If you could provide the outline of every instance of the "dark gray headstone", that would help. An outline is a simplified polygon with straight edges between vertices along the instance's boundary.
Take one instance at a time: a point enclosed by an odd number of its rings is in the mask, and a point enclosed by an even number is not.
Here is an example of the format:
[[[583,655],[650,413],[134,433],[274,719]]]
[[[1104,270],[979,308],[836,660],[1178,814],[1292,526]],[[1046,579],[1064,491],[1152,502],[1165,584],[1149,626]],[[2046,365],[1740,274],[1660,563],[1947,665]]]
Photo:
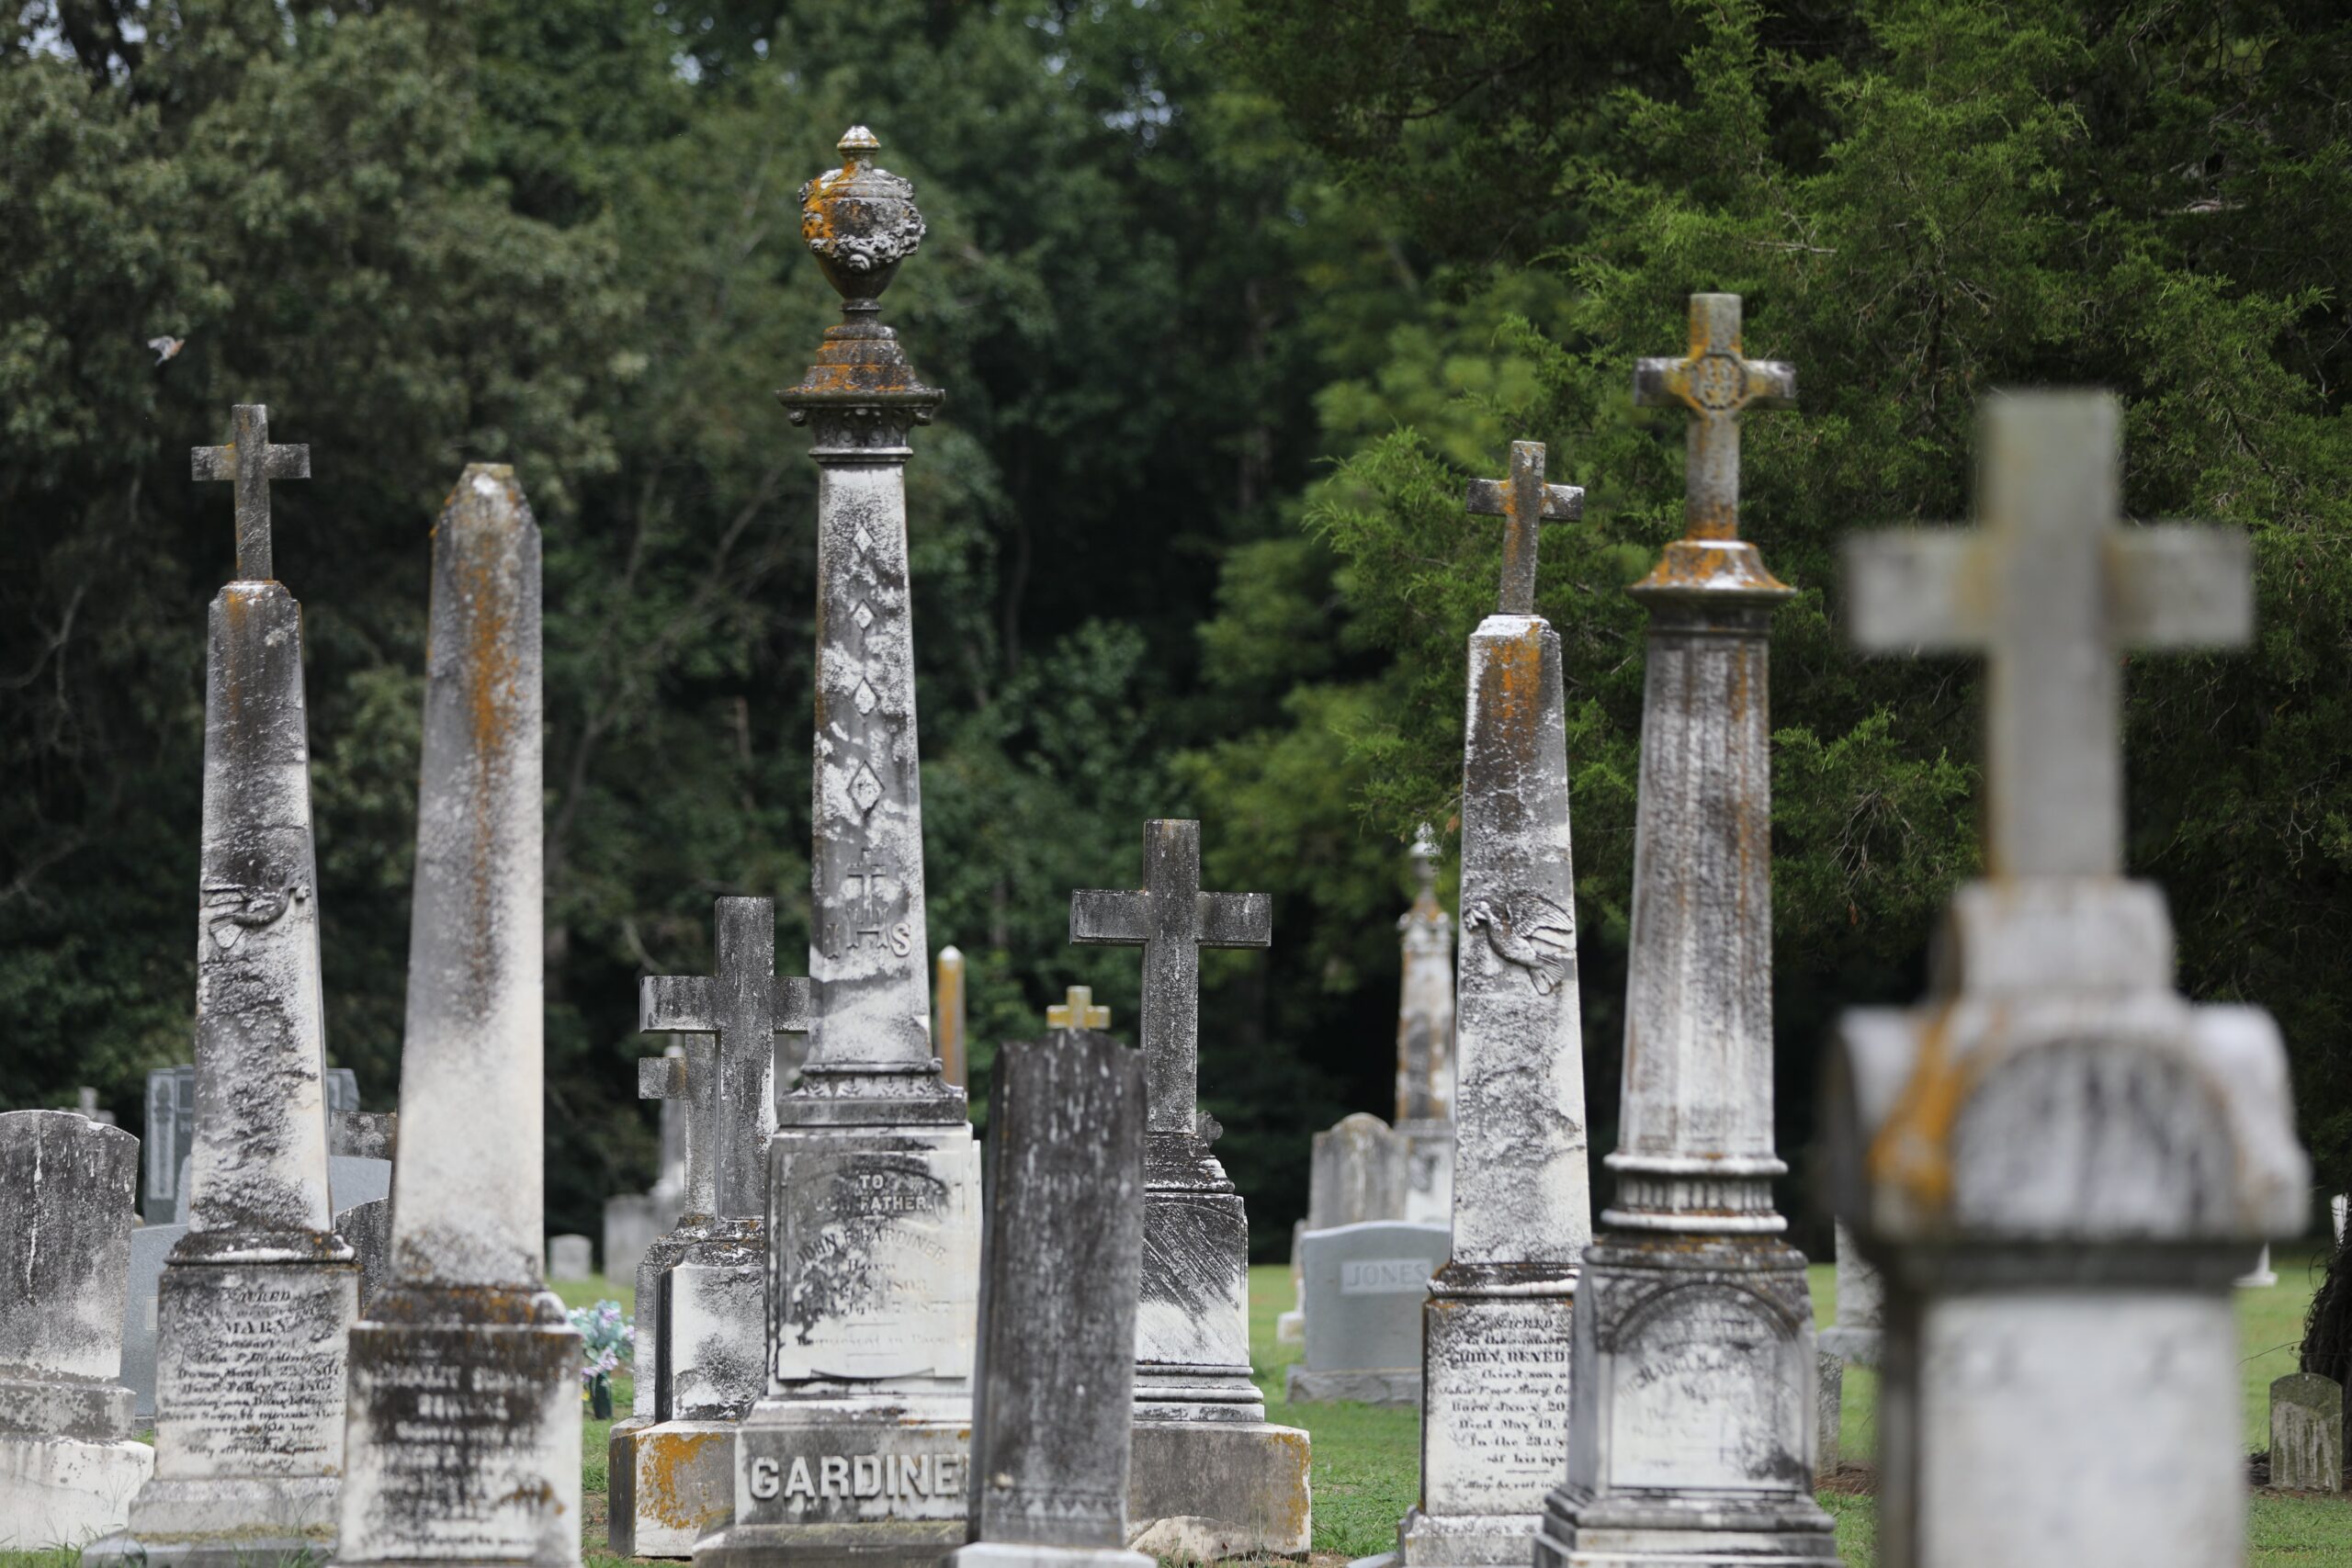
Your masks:
[[[997,1059],[990,1112],[989,1206],[984,1232],[980,1338],[975,1397],[972,1515],[974,1541],[1095,1550],[1148,1561],[1125,1552],[1136,1314],[1143,1249],[1145,1085],[1143,1058],[1104,1033],[1074,1030],[1004,1047]]]

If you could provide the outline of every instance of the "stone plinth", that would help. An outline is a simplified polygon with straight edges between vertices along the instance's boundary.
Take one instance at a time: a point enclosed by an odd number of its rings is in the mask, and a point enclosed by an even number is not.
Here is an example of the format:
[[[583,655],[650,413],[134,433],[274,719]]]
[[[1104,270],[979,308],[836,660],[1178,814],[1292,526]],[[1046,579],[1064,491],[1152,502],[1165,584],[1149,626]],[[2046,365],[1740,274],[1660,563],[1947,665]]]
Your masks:
[[[2295,1373],[2274,1380],[2270,1388],[2270,1485],[2275,1489],[2339,1493],[2345,1488],[2344,1388],[2333,1380],[2317,1374]]]
[[[122,1354],[121,1317],[139,1153],[137,1138],[70,1111],[0,1112],[0,1235],[9,1238],[9,1260],[0,1274],[0,1549],[29,1551],[80,1547],[123,1526],[131,1498],[154,1470],[154,1450],[132,1439],[132,1394],[116,1379]]]

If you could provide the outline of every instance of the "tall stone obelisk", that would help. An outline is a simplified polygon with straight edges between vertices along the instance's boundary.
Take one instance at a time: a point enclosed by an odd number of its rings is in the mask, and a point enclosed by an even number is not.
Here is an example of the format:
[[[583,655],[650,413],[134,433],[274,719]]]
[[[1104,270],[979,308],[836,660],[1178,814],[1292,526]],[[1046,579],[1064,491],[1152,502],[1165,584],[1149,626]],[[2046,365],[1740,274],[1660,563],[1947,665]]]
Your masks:
[[[1438,851],[1430,827],[1423,824],[1410,851],[1417,884],[1416,898],[1398,922],[1402,948],[1395,1131],[1406,1139],[1408,1159],[1403,1218],[1413,1223],[1451,1224],[1454,1140],[1453,1118],[1455,1021],[1453,924],[1435,893]]]
[[[874,164],[875,137],[859,126],[842,138],[842,165],[803,186],[803,237],[844,308],[802,382],[779,393],[794,422],[812,427],[818,492],[818,664],[814,738],[810,1051],[797,1082],[780,1093],[768,1175],[768,1348],[765,1393],[738,1428],[735,1524],[698,1547],[697,1564],[751,1565],[820,1558],[928,1564],[963,1540],[979,1247],[979,1164],[962,1092],[945,1083],[932,1046],[904,475],[910,428],[928,422],[943,394],[921,383],[878,312],[878,297],[925,231],[909,182]]]
[[[581,1339],[542,1277],[543,917],[541,565],[540,534],[511,467],[476,464],[464,470],[433,532],[428,652],[401,1099],[401,1150],[394,1175],[390,1280],[351,1337],[347,1472],[335,1562],[344,1564],[447,1562],[570,1568],[580,1561]]]
[[[1984,877],[1957,890],[1943,919],[1928,1000],[1917,1010],[1848,1012],[1831,1055],[1826,1100],[1837,1209],[1883,1271],[1879,1552],[1891,1568],[2224,1568],[2245,1562],[2245,1463],[2233,1281],[2256,1246],[2300,1233],[2308,1215],[2310,1168],[2295,1136],[2285,1054],[2275,1022],[2257,1007],[2191,1004],[2175,989],[2172,930],[2160,887],[2123,876],[2122,652],[2243,644],[2255,610],[2248,541],[2235,529],[2121,521],[2120,405],[2101,392],[2052,391],[1993,396],[1980,412],[1982,529],[1903,530],[1852,540],[1848,582],[1853,639],[1870,651],[1974,651],[1985,655]]]
[[[1772,1111],[1768,650],[1770,613],[1791,593],[1737,534],[1739,417],[1744,409],[1793,407],[1794,371],[1744,357],[1737,295],[1693,295],[1687,356],[1639,362],[1635,400],[1688,410],[1686,532],[1633,592],[1649,612],[1619,1148],[1607,1158],[1618,1184],[1602,1236],[1586,1253],[1574,1343],[1575,1397],[1565,1482],[1549,1496],[1534,1557],[1539,1567],[1694,1562],[1837,1562],[1833,1523],[1813,1499],[1815,1352],[1804,1257],[1781,1240],[1770,1182],[1786,1168],[1775,1154]]]
[[[1433,1279],[1425,1310],[1420,1499],[1400,1523],[1400,1555],[1405,1564],[1524,1564],[1542,1499],[1564,1461],[1570,1393],[1567,1341],[1577,1305],[1578,1256],[1591,1235],[1562,658],[1557,632],[1533,610],[1540,525],[1581,515],[1582,490],[1546,483],[1542,445],[1514,442],[1508,478],[1468,486],[1467,511],[1505,519],[1502,577],[1497,610],[1469,637],[1464,782],[1452,1260]]]
[[[268,482],[309,477],[308,447],[270,444],[266,406],[238,405],[230,446],[195,449],[195,478],[234,480],[239,571],[210,605],[196,1026],[197,1128],[190,1166],[189,1231],[173,1247],[161,1277],[157,1325],[156,1472],[130,1505],[127,1532],[93,1546],[91,1558],[211,1564],[322,1552],[332,1543],[344,1452],[342,1388],[348,1336],[358,1308],[356,1253],[334,1229],[328,1194],[322,1000],[299,603],[273,577]]]

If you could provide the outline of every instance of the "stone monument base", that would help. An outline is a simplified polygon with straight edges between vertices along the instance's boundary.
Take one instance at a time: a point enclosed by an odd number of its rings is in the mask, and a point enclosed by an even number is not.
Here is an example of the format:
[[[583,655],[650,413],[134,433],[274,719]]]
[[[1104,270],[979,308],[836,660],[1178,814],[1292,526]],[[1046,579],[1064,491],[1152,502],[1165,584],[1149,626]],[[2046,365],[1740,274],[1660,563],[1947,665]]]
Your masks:
[[[1133,1428],[1128,1514],[1130,1549],[1156,1557],[1210,1562],[1241,1556],[1304,1557],[1311,1544],[1310,1447],[1307,1432],[1259,1421],[1145,1419],[1140,1415]]]
[[[944,1568],[1157,1568],[1157,1560],[1141,1552],[1110,1548],[1085,1548],[990,1541],[970,1543],[950,1553],[944,1561]]]
[[[619,1556],[691,1558],[697,1541],[731,1523],[734,1517],[737,1422],[680,1420],[656,1424],[636,1421],[616,1424],[608,1442],[609,1509],[608,1550]]]
[[[1399,1525],[1397,1552],[1384,1555],[1382,1560],[1395,1564],[1440,1565],[1443,1568],[1489,1568],[1500,1564],[1525,1568],[1538,1517],[1515,1514],[1430,1515],[1417,1506],[1409,1510]]]
[[[732,1524],[703,1540],[693,1553],[696,1568],[777,1568],[787,1563],[869,1563],[926,1568],[964,1543],[968,1532],[969,1395],[913,1392],[900,1394],[762,1400],[734,1430]]]
[[[260,1478],[249,1477],[160,1477],[146,1483],[130,1507],[126,1529],[84,1551],[85,1562],[170,1565],[174,1568],[248,1568],[258,1562],[284,1568],[325,1559],[334,1545],[340,1483],[336,1477]]]
[[[582,1517],[580,1337],[552,1292],[519,1288],[394,1285],[387,1288],[350,1337],[346,1465],[336,1564],[434,1563],[438,1568],[496,1564],[577,1565]]]
[[[1285,1400],[1290,1403],[1351,1402],[1381,1405],[1419,1407],[1421,1402],[1421,1376],[1419,1368],[1317,1371],[1295,1363],[1286,1370]]]
[[[1813,1496],[1818,1420],[1816,1348],[1804,1257],[1771,1234],[1725,1235],[1653,1231],[1611,1234],[1586,1251],[1573,1341],[1577,1403],[1566,1482],[1549,1493],[1532,1544],[1533,1568],[1695,1568],[1707,1564],[1836,1566],[1835,1524]]]
[[[123,1528],[132,1496],[153,1476],[154,1449],[128,1438],[101,1439],[0,1433],[0,1550],[30,1551],[79,1547]]]

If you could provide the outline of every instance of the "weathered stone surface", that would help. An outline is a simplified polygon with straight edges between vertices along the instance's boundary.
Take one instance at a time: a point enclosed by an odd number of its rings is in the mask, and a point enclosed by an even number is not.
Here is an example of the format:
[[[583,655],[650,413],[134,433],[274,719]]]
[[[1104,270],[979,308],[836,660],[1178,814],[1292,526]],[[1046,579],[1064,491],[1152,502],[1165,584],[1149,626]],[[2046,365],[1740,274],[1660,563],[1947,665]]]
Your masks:
[[[2274,1380],[2270,1388],[2270,1485],[2277,1489],[2337,1493],[2345,1489],[2344,1387],[2319,1374],[2295,1373]]]
[[[1400,919],[1402,976],[1397,1039],[1397,1093],[1395,1131],[1407,1141],[1408,1159],[1403,1219],[1417,1224],[1451,1224],[1454,1145],[1452,1114],[1454,1095],[1455,966],[1453,921],[1438,900],[1435,889],[1437,845],[1425,824],[1412,852],[1419,890],[1411,907]]]
[[[1304,1558],[1311,1546],[1310,1443],[1306,1430],[1254,1421],[1154,1421],[1139,1416],[1132,1432],[1132,1465],[1128,1505],[1130,1549],[1158,1559],[1209,1562],[1228,1558],[1261,1556]]]
[[[646,1426],[625,1441],[616,1429],[609,1456],[609,1547],[616,1556],[690,1558],[697,1542],[734,1518],[736,1421],[712,1421],[671,1420]]]
[[[1686,532],[1633,591],[1649,612],[1619,1146],[1605,1162],[1616,1176],[1615,1203],[1600,1216],[1608,1233],[1586,1253],[1573,1335],[1574,1404],[1564,1478],[1546,1500],[1533,1553],[1538,1568],[1729,1560],[1835,1563],[1834,1524],[1813,1497],[1819,1414],[1815,1346],[1803,1256],[1780,1242],[1770,1182],[1785,1171],[1773,1143],[1768,634],[1770,609],[1791,594],[1738,534],[1739,421],[1746,410],[1793,408],[1796,378],[1789,366],[1745,357],[1738,296],[1692,295],[1688,355],[1638,363],[1635,399],[1687,412]]]
[[[1292,1402],[1342,1399],[1371,1403],[1419,1405],[1420,1396],[1423,1315],[1430,1280],[1450,1258],[1451,1227],[1392,1222],[1368,1222],[1306,1233],[1302,1245],[1306,1324],[1306,1360],[1288,1369],[1285,1396]]]
[[[1834,1225],[1836,1280],[1835,1316],[1832,1326],[1819,1333],[1819,1348],[1842,1362],[1874,1367],[1878,1364],[1883,1337],[1883,1287],[1877,1269],[1863,1256],[1849,1229],[1841,1220]]]
[[[1327,1131],[1314,1134],[1310,1168],[1310,1194],[1307,1224],[1310,1231],[1403,1219],[1409,1154],[1404,1140],[1377,1117],[1357,1111],[1346,1117]]]
[[[1572,515],[1582,492],[1544,483],[1542,446],[1514,442],[1507,493],[1503,613],[1486,618],[1470,637],[1463,806],[1461,933],[1457,967],[1453,1249],[1426,1304],[1421,1497],[1399,1528],[1405,1564],[1524,1562],[1537,1508],[1564,1461],[1570,1385],[1566,1348],[1581,1252],[1591,1233],[1561,654],[1557,634],[1532,612],[1538,518]]]
[[[539,534],[510,468],[473,464],[461,476],[434,533],[430,629],[392,1245],[392,1278],[349,1338],[346,1457],[335,1562],[349,1564],[449,1561],[571,1567],[580,1560],[580,1339],[542,1280],[542,733]]]
[[[9,1238],[5,1268],[0,1269],[0,1550],[78,1547],[123,1525],[131,1495],[153,1471],[153,1450],[130,1439],[132,1394],[116,1380],[121,1355],[121,1309],[138,1164],[138,1143],[130,1134],[63,1110],[0,1112],[0,1235]]]
[[[151,1069],[147,1078],[142,1156],[144,1174],[141,1213],[145,1224],[178,1224],[182,1198],[181,1171],[192,1154],[196,1120],[195,1066],[190,1063],[170,1067]]]
[[[364,1314],[390,1278],[391,1235],[391,1203],[387,1196],[338,1210],[335,1216],[336,1233],[353,1248],[359,1273],[357,1302],[360,1312]]]
[[[1849,555],[1854,634],[1866,648],[1987,648],[1986,879],[1958,889],[1945,913],[1928,999],[1917,1010],[1847,1013],[1830,1055],[1825,1100],[1833,1201],[1884,1274],[1887,1295],[1879,1422],[1882,1452],[1881,1554],[1922,1568],[1999,1562],[2027,1568],[2113,1562],[2146,1568],[2208,1568],[2244,1562],[2245,1480],[2233,1280],[2261,1240],[2297,1234],[2307,1216],[2309,1166],[2294,1139],[2283,1047],[2268,1016],[2248,1007],[2192,1006],[2175,991],[2172,933],[2160,890],[2122,877],[2118,649],[2243,639],[2251,616],[2244,542],[2211,531],[2120,525],[2120,407],[2105,394],[2045,392],[1994,397],[1982,409],[1981,532],[1857,539]]]
[[[568,1233],[549,1237],[547,1270],[547,1278],[555,1280],[585,1280],[594,1273],[592,1240],[584,1235]]]
[[[1816,1437],[1815,1470],[1816,1480],[1836,1473],[1842,1461],[1842,1406],[1844,1359],[1827,1348],[1817,1348],[1815,1362]]]
[[[1144,1568],[1148,1561],[1125,1549],[1136,1304],[1143,1244],[1145,1079],[1141,1059],[1104,1033],[1069,1030],[1035,1042],[1008,1043],[997,1056],[990,1114],[990,1179],[981,1311],[981,1347],[976,1377],[971,1538],[980,1545],[1053,1549],[1055,1562]],[[950,1561],[973,1568],[968,1547]]]

